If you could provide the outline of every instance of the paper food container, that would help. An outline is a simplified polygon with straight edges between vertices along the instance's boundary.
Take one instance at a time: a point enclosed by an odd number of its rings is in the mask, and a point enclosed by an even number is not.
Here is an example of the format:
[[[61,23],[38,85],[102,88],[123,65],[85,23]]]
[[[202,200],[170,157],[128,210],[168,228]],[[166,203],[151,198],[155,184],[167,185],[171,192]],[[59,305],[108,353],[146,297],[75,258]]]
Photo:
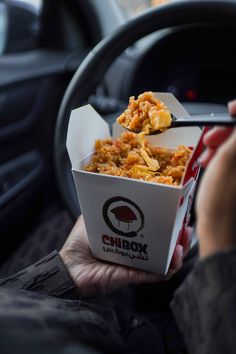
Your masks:
[[[197,127],[178,128],[170,129],[159,135],[146,137],[152,144],[175,149],[179,145],[186,145],[194,149],[192,157],[188,164],[182,184],[178,186],[173,186],[120,177],[99,174],[84,171],[83,168],[89,163],[94,150],[95,139],[104,139],[110,137],[109,126],[97,112],[89,104],[72,111],[68,128],[67,147],[71,162],[74,180],[88,234],[91,250],[94,256],[101,259],[161,274],[166,274],[168,270],[175,246],[188,216],[199,170],[198,158],[202,151],[202,130]],[[188,115],[186,111],[172,94],[164,93],[156,93],[157,97],[167,105],[172,114],[178,118]],[[119,136],[123,128],[115,124],[113,128],[113,136]]]

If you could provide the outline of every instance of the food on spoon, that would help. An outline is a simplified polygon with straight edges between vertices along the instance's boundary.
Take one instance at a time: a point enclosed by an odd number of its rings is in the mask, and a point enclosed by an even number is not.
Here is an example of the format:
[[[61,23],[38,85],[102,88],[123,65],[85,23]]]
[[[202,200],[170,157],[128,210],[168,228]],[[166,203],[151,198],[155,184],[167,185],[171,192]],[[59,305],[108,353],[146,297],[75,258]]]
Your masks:
[[[136,100],[134,96],[130,97],[128,106],[126,110],[117,118],[117,122],[122,126],[130,131],[137,133],[144,132],[144,134],[148,134],[157,131],[164,132],[171,124],[172,120],[170,112],[165,104],[157,98],[153,92],[145,92],[142,94],[140,94]]]
[[[166,130],[171,124],[171,115],[166,105],[158,99],[155,96],[153,92],[146,92],[140,95],[136,101],[134,97],[130,97],[128,108],[117,118],[117,122],[125,128],[133,132],[139,133],[138,139],[140,140],[141,147],[140,152],[143,158],[151,171],[159,171],[159,163],[150,157],[145,147],[145,143],[144,136],[149,134],[153,132],[162,132]]]

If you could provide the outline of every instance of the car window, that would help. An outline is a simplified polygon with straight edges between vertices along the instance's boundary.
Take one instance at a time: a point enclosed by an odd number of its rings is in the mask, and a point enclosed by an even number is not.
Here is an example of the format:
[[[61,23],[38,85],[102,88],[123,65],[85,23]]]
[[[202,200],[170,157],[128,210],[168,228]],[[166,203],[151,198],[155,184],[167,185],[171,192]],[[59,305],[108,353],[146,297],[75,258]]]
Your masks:
[[[124,15],[127,19],[134,16],[139,14],[144,11],[152,7],[161,5],[162,4],[172,1],[174,0],[117,0],[117,3],[121,9]]]
[[[4,51],[6,38],[7,24],[7,11],[6,4],[4,3],[0,3],[0,55]]]
[[[40,32],[40,19],[42,4],[43,0],[6,0],[0,4],[0,54],[2,55],[12,53],[22,52],[33,49],[37,48],[38,44],[38,40]]]

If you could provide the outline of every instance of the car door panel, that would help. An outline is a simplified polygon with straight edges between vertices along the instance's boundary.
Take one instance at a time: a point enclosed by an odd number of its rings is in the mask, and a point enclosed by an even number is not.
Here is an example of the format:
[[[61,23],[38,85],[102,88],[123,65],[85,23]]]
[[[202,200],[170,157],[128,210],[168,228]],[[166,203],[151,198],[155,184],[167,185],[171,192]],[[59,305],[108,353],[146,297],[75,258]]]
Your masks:
[[[32,213],[39,211],[39,205],[50,204],[57,194],[56,182],[54,176],[52,155],[54,128],[58,110],[64,92],[74,72],[86,53],[75,52],[71,53],[65,52],[41,51],[37,50],[23,55],[19,54],[0,57],[0,162],[0,236],[5,237],[6,252],[0,261],[4,259],[7,254],[12,252],[12,248],[24,237],[25,231],[22,225],[22,211],[26,220],[33,219]]]

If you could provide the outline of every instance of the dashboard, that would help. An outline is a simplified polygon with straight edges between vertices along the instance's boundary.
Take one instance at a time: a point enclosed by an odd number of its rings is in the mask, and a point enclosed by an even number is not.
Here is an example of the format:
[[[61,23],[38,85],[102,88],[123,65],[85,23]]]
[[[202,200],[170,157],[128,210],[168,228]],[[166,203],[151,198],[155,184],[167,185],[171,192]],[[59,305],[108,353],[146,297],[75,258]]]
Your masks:
[[[189,102],[200,102],[225,104],[230,100],[236,97],[236,27],[231,27],[223,26],[219,27],[198,25],[168,30],[160,36],[152,37],[152,40],[145,44],[145,38],[126,53],[129,63],[123,73],[122,80],[121,96],[125,99],[131,95],[135,95],[147,90],[172,92],[180,101]]]

